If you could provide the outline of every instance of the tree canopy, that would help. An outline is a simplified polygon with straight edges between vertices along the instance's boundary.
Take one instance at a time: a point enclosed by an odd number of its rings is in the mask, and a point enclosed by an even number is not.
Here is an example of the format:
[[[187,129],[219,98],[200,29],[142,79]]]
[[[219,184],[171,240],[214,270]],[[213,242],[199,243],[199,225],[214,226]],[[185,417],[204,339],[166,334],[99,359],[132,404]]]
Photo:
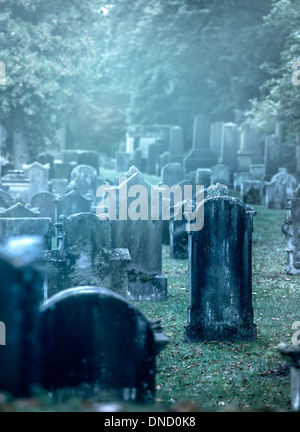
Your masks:
[[[57,0],[8,0],[0,2],[0,34],[1,48],[0,61],[5,62],[7,73],[7,87],[0,86],[0,108],[3,122],[12,131],[17,109],[21,114],[31,153],[44,148],[46,139],[54,146],[55,129],[67,122],[72,132],[74,146],[110,151],[118,146],[125,134],[125,127],[131,124],[177,124],[184,128],[186,147],[190,147],[193,117],[201,113],[209,115],[211,120],[242,121],[248,114],[254,124],[266,133],[271,131],[278,116],[289,121],[289,131],[296,131],[300,108],[297,96],[298,87],[292,85],[292,63],[300,57],[298,24],[300,16],[299,0],[190,0],[139,0],[129,3],[124,0],[111,0],[109,4],[93,1],[66,0],[62,3]]]

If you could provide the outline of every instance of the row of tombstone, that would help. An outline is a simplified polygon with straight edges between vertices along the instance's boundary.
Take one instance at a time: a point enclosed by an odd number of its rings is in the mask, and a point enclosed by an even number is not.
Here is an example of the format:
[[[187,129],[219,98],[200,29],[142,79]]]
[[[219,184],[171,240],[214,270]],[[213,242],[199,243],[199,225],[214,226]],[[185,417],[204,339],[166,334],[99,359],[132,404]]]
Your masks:
[[[66,218],[62,223],[63,237],[62,248],[53,256],[45,254],[52,266],[59,270],[59,276],[52,279],[54,273],[47,265],[43,278],[38,270],[43,262],[47,262],[41,252],[42,244],[32,239],[13,239],[4,250],[0,263],[2,272],[7,278],[0,285],[0,319],[7,324],[7,348],[0,360],[0,388],[18,395],[25,395],[32,383],[40,383],[47,389],[77,386],[84,383],[96,384],[101,388],[119,390],[133,400],[145,400],[153,398],[155,386],[155,357],[167,340],[162,337],[159,323],[150,323],[127,301],[124,280],[129,273],[125,271],[131,259],[128,250],[120,248],[112,249],[108,221],[100,221],[90,212]],[[189,233],[190,287],[190,296],[185,338],[186,342],[215,341],[252,341],[256,339],[256,327],[253,321],[252,292],[252,236],[254,212],[239,200],[230,197],[227,186],[218,185],[209,187],[204,205],[205,224],[203,230]],[[40,308],[45,292],[45,276],[48,287],[52,286],[49,299]]]
[[[118,152],[116,156],[116,171],[125,172],[130,164],[134,164],[143,172],[160,175],[162,167],[169,163],[181,163],[187,173],[194,172],[199,168],[211,168],[219,162],[228,166],[234,172],[248,170],[250,165],[263,163],[263,145],[260,135],[246,122],[240,127],[233,123],[216,122],[212,124],[207,116],[201,115],[195,117],[192,149],[186,156],[184,147],[183,132],[182,128],[178,126],[173,126],[166,128],[154,127],[149,130],[144,127],[130,127],[127,132],[126,151]]]
[[[78,165],[73,168],[68,179],[54,179],[50,182],[49,172],[50,170],[50,165],[43,165],[36,162],[29,166],[25,166],[23,171],[11,171],[6,175],[1,178],[1,188],[15,198],[19,195],[25,203],[29,203],[34,196],[42,192],[52,192],[58,195],[63,195],[67,192],[73,189],[77,190],[81,195],[95,202],[97,188],[105,182],[98,176],[98,172],[93,166],[85,165]]]

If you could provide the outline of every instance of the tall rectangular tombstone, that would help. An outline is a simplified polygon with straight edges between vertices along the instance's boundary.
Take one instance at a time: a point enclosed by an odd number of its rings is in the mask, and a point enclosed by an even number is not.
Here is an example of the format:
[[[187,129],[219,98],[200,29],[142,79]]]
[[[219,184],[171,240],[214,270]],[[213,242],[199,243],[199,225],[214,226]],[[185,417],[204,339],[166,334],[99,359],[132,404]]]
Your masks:
[[[205,219],[202,231],[191,233],[189,241],[190,302],[189,307],[188,320],[185,330],[185,342],[218,341],[251,341],[256,339],[257,332],[253,320],[252,293],[252,237],[254,212],[249,212],[244,204],[239,200],[229,197],[229,191],[227,186],[219,185],[209,187],[207,198],[204,204]]]

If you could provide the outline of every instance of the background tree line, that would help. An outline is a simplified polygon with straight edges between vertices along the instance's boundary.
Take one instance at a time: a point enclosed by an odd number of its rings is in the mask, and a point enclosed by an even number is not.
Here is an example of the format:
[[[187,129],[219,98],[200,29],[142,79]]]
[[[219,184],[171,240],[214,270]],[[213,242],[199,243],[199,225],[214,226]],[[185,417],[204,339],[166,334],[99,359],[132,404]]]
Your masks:
[[[291,85],[292,63],[300,58],[298,22],[300,18],[300,0],[163,0],[136,0],[130,3],[124,0],[111,0],[108,5],[94,1],[64,0],[63,4],[58,0],[7,0],[0,3],[0,60],[7,65],[7,87],[0,87],[0,104],[1,118],[8,130],[8,152],[13,155],[20,143],[32,155],[47,147],[55,148],[55,131],[64,124],[68,124],[70,145],[110,152],[117,148],[124,138],[126,125],[135,124],[175,124],[183,127],[186,147],[191,146],[193,118],[200,113],[208,114],[212,121],[242,121],[246,116],[250,117],[254,125],[266,133],[272,132],[275,120],[280,118],[286,121],[288,137],[297,132],[300,106],[298,95],[299,88]]]

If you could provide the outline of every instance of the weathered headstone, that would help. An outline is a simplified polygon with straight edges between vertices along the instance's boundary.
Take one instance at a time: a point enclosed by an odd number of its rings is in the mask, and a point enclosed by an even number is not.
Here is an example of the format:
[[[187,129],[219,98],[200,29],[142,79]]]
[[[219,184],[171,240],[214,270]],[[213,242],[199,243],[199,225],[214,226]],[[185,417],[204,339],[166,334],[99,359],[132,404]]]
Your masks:
[[[252,205],[261,205],[262,198],[263,194],[263,183],[260,181],[250,180],[252,181],[243,181],[241,189],[241,196],[242,200],[245,204]]]
[[[201,115],[195,118],[194,129],[193,148],[185,159],[184,161],[185,171],[188,173],[192,171],[195,171],[199,168],[210,168],[215,165],[218,161],[216,156],[210,149],[210,125],[209,120],[205,115]]]
[[[151,185],[145,180],[140,172],[134,166],[123,176],[127,180],[116,189],[117,195],[117,208],[126,207],[126,211],[136,204],[137,196],[133,197],[126,197],[124,193],[125,189],[130,190],[139,189],[141,186],[147,193],[146,203],[140,205],[147,204],[147,209],[141,207],[140,211],[148,214],[144,221],[142,217],[137,220],[133,220],[127,216],[126,218],[120,218],[112,223],[112,245],[116,248],[128,248],[132,261],[129,265],[129,299],[144,300],[156,299],[165,300],[167,297],[167,278],[162,273],[162,220],[151,220]]]
[[[270,183],[266,183],[266,207],[269,209],[281,210],[285,208],[287,199],[287,194],[286,185],[283,183],[278,181],[274,181]]]
[[[239,147],[239,142],[238,129],[236,124],[232,123],[227,123],[223,125],[222,137],[221,152],[221,163],[230,167],[233,172],[236,172],[238,169],[238,161],[237,154]]]
[[[74,186],[74,189],[78,191],[79,194],[94,201],[95,199],[98,180],[97,179],[97,171],[93,167],[84,165],[79,165],[71,172],[71,182]]]
[[[279,172],[275,175],[272,177],[271,182],[275,182],[274,181],[283,183],[286,186],[287,198],[292,198],[294,197],[294,193],[298,185],[297,179],[291,174],[288,173],[286,168],[279,168]]]
[[[35,195],[41,192],[49,191],[49,174],[50,166],[46,165],[44,166],[37,162],[36,162],[31,165],[25,167],[24,170],[28,177],[30,183],[29,192],[29,201]]]
[[[98,219],[96,215],[89,213],[81,213],[62,220],[62,245],[59,253],[55,251],[45,254],[45,260],[48,270],[48,298],[60,291],[74,287],[81,283],[84,285],[98,285],[103,286],[114,291],[118,288],[118,293],[127,299],[128,293],[128,281],[127,268],[130,257],[127,249],[111,249],[111,227],[108,221],[103,222]]]
[[[249,212],[244,204],[239,200],[229,197],[229,191],[227,187],[220,185],[210,187],[204,205],[204,227],[201,231],[191,233],[189,247],[190,273],[190,300],[188,322],[185,331],[186,342],[256,340],[256,327],[253,322],[252,293],[252,237],[254,212]]]
[[[74,388],[89,384],[93,388],[97,388],[109,392],[110,396],[128,401],[151,402],[155,400],[155,388],[156,356],[162,347],[158,342],[153,326],[134,306],[107,289],[91,287],[80,287],[65,291],[52,298],[41,307],[41,330],[40,337],[42,349],[41,385],[48,389]]]
[[[229,187],[231,184],[231,172],[230,168],[222,164],[219,164],[212,167],[211,171],[210,184],[216,184],[218,183],[223,184]]]
[[[300,198],[293,199],[289,199],[287,202],[286,211],[286,219],[282,228],[282,231],[286,237],[287,243],[288,264],[286,269],[286,273],[294,275],[300,274],[300,240],[299,236],[300,228]]]
[[[16,397],[26,397],[30,395],[31,387],[39,381],[37,374],[39,349],[39,337],[38,333],[39,323],[39,305],[43,297],[43,277],[34,267],[40,260],[42,249],[42,245],[38,239],[12,239],[7,246],[1,250],[0,271],[3,276],[0,281],[0,321],[5,323],[6,337],[6,346],[0,346],[0,391],[9,393]]]
[[[58,220],[59,216],[63,215],[67,217],[84,212],[89,212],[92,204],[92,200],[87,199],[74,190],[73,190],[68,193],[55,200],[56,210],[56,221]]]

